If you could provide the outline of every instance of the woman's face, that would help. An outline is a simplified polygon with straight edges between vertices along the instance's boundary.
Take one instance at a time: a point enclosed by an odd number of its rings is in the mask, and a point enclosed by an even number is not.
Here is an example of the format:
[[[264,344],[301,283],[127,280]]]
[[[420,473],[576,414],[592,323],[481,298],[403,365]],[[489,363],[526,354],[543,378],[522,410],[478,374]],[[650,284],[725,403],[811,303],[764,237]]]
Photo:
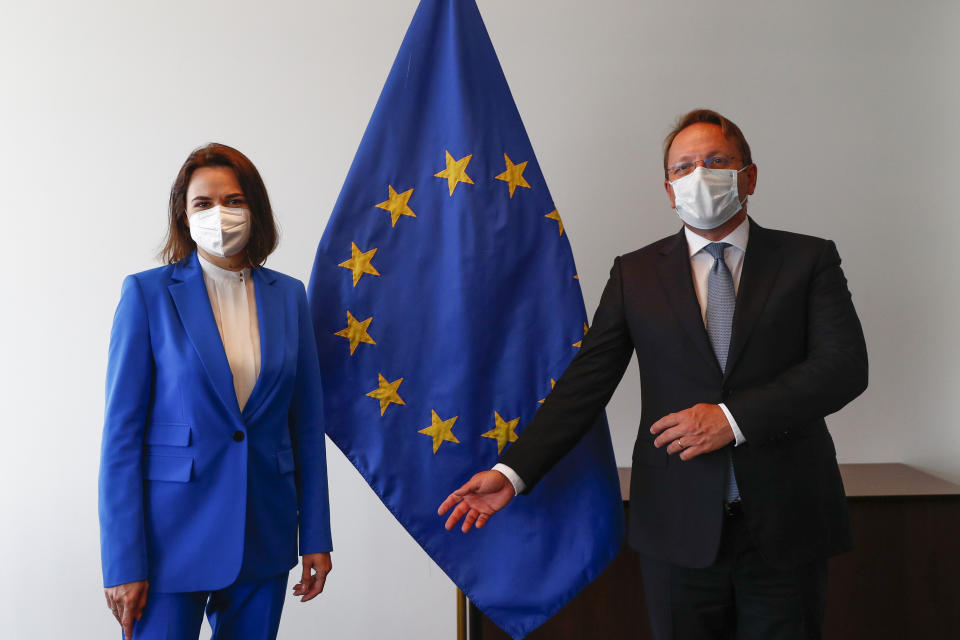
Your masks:
[[[248,208],[247,202],[233,169],[219,166],[197,168],[192,175],[187,190],[186,198],[187,202],[186,211],[188,218],[187,223],[189,226],[189,215],[195,212],[215,206],[242,208]]]

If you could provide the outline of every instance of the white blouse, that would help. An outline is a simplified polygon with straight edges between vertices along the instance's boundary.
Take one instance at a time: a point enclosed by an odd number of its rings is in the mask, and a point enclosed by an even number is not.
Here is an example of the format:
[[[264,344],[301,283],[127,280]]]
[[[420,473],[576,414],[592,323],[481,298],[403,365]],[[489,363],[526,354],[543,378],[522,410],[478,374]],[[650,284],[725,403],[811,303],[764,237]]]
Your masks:
[[[215,319],[233,377],[234,387],[240,411],[245,407],[259,375],[261,363],[261,351],[255,291],[250,268],[239,271],[232,271],[221,268],[206,260],[198,254],[199,261]]]

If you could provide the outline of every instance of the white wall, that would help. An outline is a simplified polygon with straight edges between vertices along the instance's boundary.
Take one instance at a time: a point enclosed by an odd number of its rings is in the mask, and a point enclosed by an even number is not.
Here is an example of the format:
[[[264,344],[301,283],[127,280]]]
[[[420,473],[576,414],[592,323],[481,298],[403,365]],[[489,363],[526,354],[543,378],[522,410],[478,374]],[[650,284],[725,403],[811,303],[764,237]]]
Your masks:
[[[96,512],[96,485],[107,335],[123,274],[151,267],[163,230],[167,192],[178,167],[191,148],[212,140],[234,145],[252,157],[267,182],[284,235],[269,266],[305,279],[327,217],[413,11],[414,0],[334,2],[49,1],[5,2],[0,11],[0,191],[2,306],[0,313],[0,430],[0,633],[6,638],[78,638],[102,638],[117,631],[101,599]],[[480,0],[482,12],[573,245],[591,313],[613,258],[678,229],[661,188],[660,144],[674,117],[692,107],[712,106],[740,123],[752,145],[761,177],[749,210],[759,223],[836,239],[865,330],[871,357],[871,387],[860,399],[829,420],[842,462],[902,461],[960,482],[960,434],[953,409],[960,380],[955,240],[960,234],[955,172],[960,160],[960,85],[958,81],[960,5],[951,0],[902,3],[889,0],[638,3],[630,0]],[[454,588],[390,516],[338,451],[329,451],[336,567],[323,597],[307,606],[289,601],[280,637],[447,638],[454,634]],[[627,464],[639,410],[636,375],[631,369],[609,410],[619,460]]]

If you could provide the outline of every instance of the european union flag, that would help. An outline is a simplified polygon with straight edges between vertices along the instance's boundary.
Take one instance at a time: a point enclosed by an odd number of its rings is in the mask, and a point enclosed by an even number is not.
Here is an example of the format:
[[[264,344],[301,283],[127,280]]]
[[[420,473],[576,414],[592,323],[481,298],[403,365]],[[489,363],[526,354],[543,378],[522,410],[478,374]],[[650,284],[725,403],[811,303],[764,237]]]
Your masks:
[[[445,531],[436,507],[476,471],[490,468],[526,425],[576,352],[588,326],[568,237],[540,169],[474,0],[422,0],[405,37],[319,245],[310,283],[310,297],[324,382],[328,434],[412,536],[485,615],[517,639],[543,623],[603,570],[620,549],[624,517],[609,432],[604,419],[529,495],[517,499],[481,529],[465,535]]]

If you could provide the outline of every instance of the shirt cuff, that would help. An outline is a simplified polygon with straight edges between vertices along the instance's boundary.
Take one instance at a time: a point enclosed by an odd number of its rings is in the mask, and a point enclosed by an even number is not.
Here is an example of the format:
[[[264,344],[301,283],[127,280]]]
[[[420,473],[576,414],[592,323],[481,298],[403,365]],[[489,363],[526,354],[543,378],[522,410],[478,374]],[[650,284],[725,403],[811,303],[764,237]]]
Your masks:
[[[729,423],[735,437],[735,441],[734,446],[738,446],[742,444],[746,441],[745,437],[731,413],[724,403],[720,403],[719,406],[725,415]]]
[[[498,463],[491,469],[501,473],[508,479],[515,489],[515,495],[518,495],[523,492],[526,487],[524,482],[513,469],[506,465]]]

